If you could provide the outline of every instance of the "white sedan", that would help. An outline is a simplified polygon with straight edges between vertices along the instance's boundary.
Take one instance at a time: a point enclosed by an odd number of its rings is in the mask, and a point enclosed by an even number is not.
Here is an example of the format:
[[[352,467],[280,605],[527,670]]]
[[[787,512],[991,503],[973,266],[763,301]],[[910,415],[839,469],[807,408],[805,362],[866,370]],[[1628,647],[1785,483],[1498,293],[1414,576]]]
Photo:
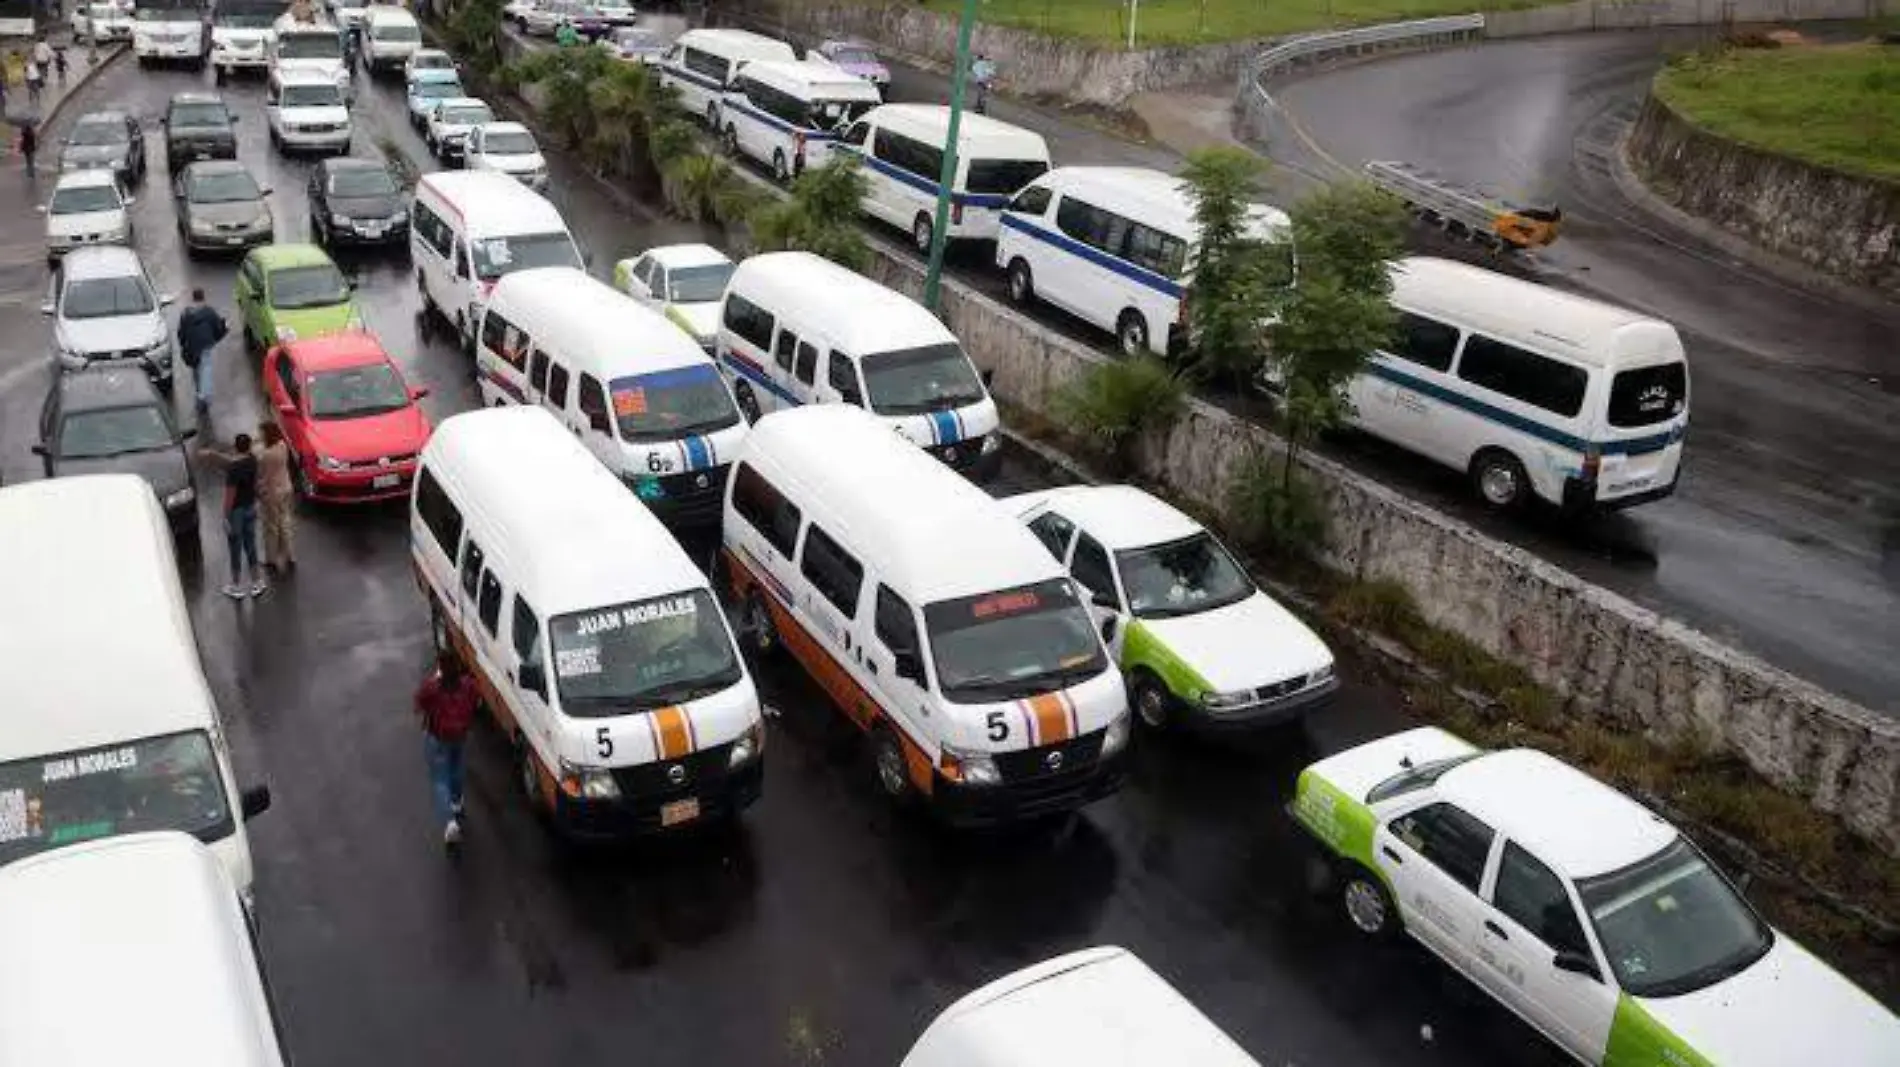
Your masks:
[[[1900,1020],[1784,934],[1772,929],[1686,836],[1636,802],[1552,757],[1532,750],[1483,751],[1438,728],[1420,728],[1361,745],[1313,764],[1301,774],[1291,812],[1322,845],[1351,926],[1370,936],[1406,932],[1583,1064],[1611,1067],[1784,1067],[1795,1064],[1900,1064]]]
[[[467,97],[455,97],[442,100],[430,111],[425,122],[425,140],[431,153],[440,162],[445,163],[462,158],[466,136],[474,127],[495,121],[495,115],[486,103],[479,99]]]
[[[105,169],[67,171],[60,175],[49,202],[45,205],[47,257],[50,265],[73,248],[93,244],[132,244],[132,226],[127,209],[134,199],[124,194],[113,171]]]
[[[704,243],[659,246],[614,264],[613,285],[644,305],[660,312],[711,352],[716,342],[720,307],[735,264],[722,252]]]
[[[1332,652],[1311,629],[1260,589],[1209,531],[1175,507],[1139,489],[1120,485],[1067,487],[1009,497],[1002,501],[1093,596],[1094,608],[1130,688],[1130,703],[1145,724],[1155,728],[1178,724],[1209,731],[1251,730],[1297,718],[1329,701],[1339,686]]]
[[[531,132],[522,124],[514,122],[491,122],[471,129],[465,137],[464,166],[471,170],[492,170],[510,175],[537,192],[546,189],[549,174],[546,163]]]

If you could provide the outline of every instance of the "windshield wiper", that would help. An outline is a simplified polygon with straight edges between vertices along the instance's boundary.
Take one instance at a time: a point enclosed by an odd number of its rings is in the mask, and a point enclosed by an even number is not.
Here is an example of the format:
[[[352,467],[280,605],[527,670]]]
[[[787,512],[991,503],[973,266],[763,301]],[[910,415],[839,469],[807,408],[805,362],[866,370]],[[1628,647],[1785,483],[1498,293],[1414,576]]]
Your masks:
[[[68,461],[79,460],[95,460],[110,459],[135,454],[161,450],[170,448],[174,442],[167,442],[160,444],[128,447],[106,452],[79,454],[63,454],[61,458]]]
[[[1066,689],[1075,683],[1100,673],[1103,668],[1099,661],[1091,657],[1088,662],[1067,667],[1058,666],[1024,677],[1021,681],[1033,683],[1047,682],[1052,680],[1057,683],[1056,688]]]

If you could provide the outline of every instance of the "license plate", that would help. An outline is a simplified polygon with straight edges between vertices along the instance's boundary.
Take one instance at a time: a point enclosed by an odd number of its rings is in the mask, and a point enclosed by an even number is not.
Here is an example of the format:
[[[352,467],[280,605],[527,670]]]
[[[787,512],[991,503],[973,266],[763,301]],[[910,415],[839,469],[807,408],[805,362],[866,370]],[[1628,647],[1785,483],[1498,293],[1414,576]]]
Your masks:
[[[225,239],[227,244],[234,246],[241,245],[244,239],[241,237],[232,236]]]
[[[396,474],[374,476],[372,480],[372,488],[379,489],[395,487],[400,484],[401,476]]]
[[[364,236],[371,237],[380,237],[384,235],[387,226],[381,224],[376,224],[372,225],[365,225],[360,228]]]
[[[697,798],[687,798],[663,804],[660,809],[661,826],[668,827],[691,821],[699,817],[701,804]]]

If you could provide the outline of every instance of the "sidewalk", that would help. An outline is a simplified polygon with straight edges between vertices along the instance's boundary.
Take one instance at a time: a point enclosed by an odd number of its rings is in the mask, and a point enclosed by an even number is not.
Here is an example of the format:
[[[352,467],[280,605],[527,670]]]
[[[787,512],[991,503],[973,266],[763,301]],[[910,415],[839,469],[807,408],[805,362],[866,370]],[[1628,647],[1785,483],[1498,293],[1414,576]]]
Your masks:
[[[82,46],[69,46],[67,52],[68,70],[63,83],[56,74],[49,77],[37,106],[30,102],[24,81],[9,81],[6,87],[4,150],[0,170],[24,172],[24,161],[18,150],[19,128],[28,121],[39,127],[41,141],[36,159],[41,176],[57,171],[57,146],[46,139],[48,127],[58,120],[67,101],[128,48],[122,44],[113,44],[99,49],[99,63],[88,62],[88,49]]]

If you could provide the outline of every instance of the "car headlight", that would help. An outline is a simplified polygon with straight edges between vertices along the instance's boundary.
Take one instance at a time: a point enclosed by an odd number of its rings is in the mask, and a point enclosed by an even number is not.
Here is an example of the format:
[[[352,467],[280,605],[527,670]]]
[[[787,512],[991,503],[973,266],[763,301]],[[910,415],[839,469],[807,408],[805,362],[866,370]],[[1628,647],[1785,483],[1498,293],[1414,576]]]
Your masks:
[[[177,508],[189,505],[195,501],[195,490],[189,486],[172,492],[165,497],[163,503],[165,508]]]
[[[968,786],[981,787],[997,785],[1001,783],[1000,773],[991,754],[961,749],[945,743],[942,747],[942,768],[946,778]]]
[[[288,326],[278,326],[275,333],[276,339],[280,342],[292,342],[297,340],[297,334],[295,330]]]
[[[333,225],[344,226],[349,226],[354,224],[355,220],[351,217],[340,214],[332,214],[332,221]]]
[[[332,472],[346,471],[348,464],[334,457],[320,454],[317,457],[317,464],[321,470]]]
[[[762,756],[766,741],[763,723],[754,721],[734,743],[729,756],[729,768],[736,768]]]
[[[189,227],[191,232],[199,234],[207,234],[215,232],[214,224],[207,220],[198,218],[194,218],[190,220]]]
[[[620,792],[610,770],[571,763],[564,758],[559,761],[560,785],[563,792],[572,797],[590,800],[611,800],[620,798]]]
[[[1126,747],[1130,736],[1131,716],[1125,711],[1111,722],[1105,732],[1101,751],[1103,756],[1113,755]]]
[[[146,346],[145,353],[148,357],[169,356],[171,345],[169,338],[161,336]]]
[[[1199,700],[1203,707],[1212,710],[1229,710],[1249,704],[1255,700],[1253,690],[1241,690],[1226,693],[1207,691],[1200,694]]]
[[[1001,432],[983,436],[980,452],[984,455],[989,455],[999,451],[1001,446]]]

